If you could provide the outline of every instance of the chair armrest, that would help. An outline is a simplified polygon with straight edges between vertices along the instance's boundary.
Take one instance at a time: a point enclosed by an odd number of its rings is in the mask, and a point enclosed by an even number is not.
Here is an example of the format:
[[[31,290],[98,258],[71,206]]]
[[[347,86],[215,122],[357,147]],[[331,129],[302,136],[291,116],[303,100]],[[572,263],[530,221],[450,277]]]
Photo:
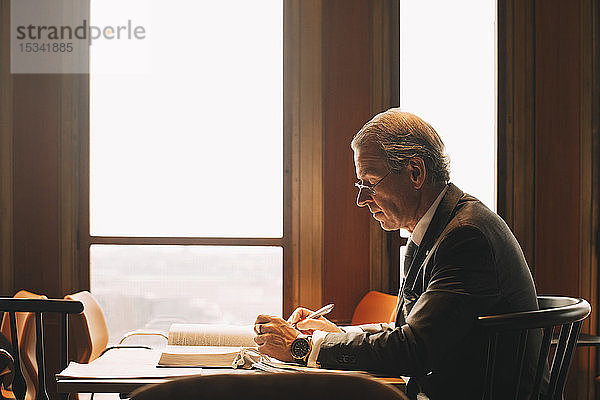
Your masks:
[[[134,336],[158,336],[162,337],[166,340],[168,341],[168,336],[163,333],[159,331],[134,330],[134,331],[127,332],[127,333],[123,335],[119,342],[119,344],[121,344],[127,339]]]
[[[98,357],[100,357],[103,355],[107,352],[114,349],[128,349],[126,348],[133,349],[131,348],[138,349],[145,349],[152,350],[152,347],[147,346],[143,345],[114,345],[116,346],[111,346],[104,349]]]

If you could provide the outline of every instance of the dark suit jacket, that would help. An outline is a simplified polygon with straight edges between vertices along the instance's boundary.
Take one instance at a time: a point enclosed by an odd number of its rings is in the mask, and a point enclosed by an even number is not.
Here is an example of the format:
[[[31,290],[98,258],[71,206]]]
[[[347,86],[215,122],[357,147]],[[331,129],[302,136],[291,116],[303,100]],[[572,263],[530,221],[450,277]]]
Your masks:
[[[411,376],[431,399],[476,399],[481,397],[487,343],[484,336],[473,327],[477,316],[538,309],[534,283],[520,246],[511,231],[502,219],[475,198],[465,193],[451,183],[437,209],[412,263],[399,299],[402,312],[398,313],[395,329],[388,328],[376,333],[327,333],[317,359],[324,368],[368,370],[391,375]],[[515,345],[508,343],[497,352],[501,355],[496,361],[496,372],[511,366]],[[528,387],[532,386],[537,355],[530,351],[526,355],[522,382]],[[499,399],[506,398],[503,391],[514,388],[501,373],[494,397]],[[528,348],[538,348],[542,335],[537,332],[528,336]]]

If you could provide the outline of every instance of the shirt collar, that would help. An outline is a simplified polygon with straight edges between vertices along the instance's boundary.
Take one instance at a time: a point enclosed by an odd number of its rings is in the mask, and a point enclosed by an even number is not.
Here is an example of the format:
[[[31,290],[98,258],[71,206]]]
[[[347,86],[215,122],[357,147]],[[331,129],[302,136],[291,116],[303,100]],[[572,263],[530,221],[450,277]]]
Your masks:
[[[425,234],[438,207],[438,206],[448,189],[448,185],[446,185],[426,212],[416,225],[409,240],[412,240],[419,247]]]

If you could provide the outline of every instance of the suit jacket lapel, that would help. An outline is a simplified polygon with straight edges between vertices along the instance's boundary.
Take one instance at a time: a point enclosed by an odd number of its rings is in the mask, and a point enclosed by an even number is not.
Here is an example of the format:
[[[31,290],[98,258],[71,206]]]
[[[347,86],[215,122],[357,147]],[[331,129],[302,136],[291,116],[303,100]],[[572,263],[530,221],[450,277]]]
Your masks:
[[[429,251],[441,233],[447,225],[453,216],[454,210],[464,193],[450,182],[448,190],[440,202],[413,260],[404,286],[404,293],[402,287],[400,290],[396,310],[396,327],[405,323],[405,318],[412,308],[412,306],[420,294],[420,289],[418,295],[414,290],[419,271]]]
[[[446,193],[440,202],[420,245],[413,261],[415,267],[420,265],[435,242],[441,233],[445,228],[451,219],[454,211],[460,199],[465,194],[452,183],[449,183],[447,192]]]

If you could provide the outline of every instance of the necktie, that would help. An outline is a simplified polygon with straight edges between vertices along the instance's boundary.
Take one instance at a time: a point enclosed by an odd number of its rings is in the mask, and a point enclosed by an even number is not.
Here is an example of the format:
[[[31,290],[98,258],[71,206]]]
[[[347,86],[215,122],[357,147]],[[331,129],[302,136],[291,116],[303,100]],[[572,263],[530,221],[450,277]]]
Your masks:
[[[402,306],[404,301],[404,297],[402,292],[410,267],[415,256],[417,252],[419,246],[415,244],[412,240],[409,240],[405,253],[403,263],[403,278],[399,288],[397,303],[396,308],[396,316],[395,320],[397,325],[395,326],[400,326],[404,321],[402,311]]]
[[[404,277],[406,278],[411,265],[414,258],[417,252],[419,246],[415,244],[412,240],[411,241],[410,239],[405,252],[405,255],[403,263],[403,267]]]

